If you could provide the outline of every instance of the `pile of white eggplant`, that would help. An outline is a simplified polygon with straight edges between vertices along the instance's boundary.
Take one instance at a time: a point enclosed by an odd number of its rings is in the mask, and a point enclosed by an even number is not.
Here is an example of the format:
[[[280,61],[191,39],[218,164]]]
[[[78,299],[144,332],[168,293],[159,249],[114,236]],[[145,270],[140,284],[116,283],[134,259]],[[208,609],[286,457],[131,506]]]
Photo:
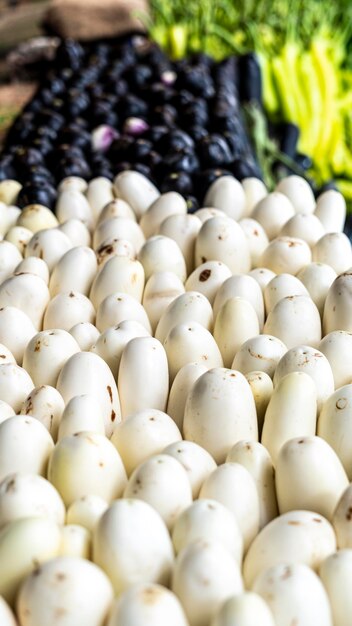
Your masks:
[[[185,199],[175,191],[161,194],[142,174],[128,170],[114,180],[67,178],[60,183],[55,214],[42,205],[15,207],[20,185],[11,180],[0,182],[0,526],[0,626],[352,626],[352,249],[343,229],[346,209],[342,195],[328,190],[315,200],[308,183],[296,176],[285,178],[271,194],[258,179],[219,178],[209,189],[203,207],[190,215]]]

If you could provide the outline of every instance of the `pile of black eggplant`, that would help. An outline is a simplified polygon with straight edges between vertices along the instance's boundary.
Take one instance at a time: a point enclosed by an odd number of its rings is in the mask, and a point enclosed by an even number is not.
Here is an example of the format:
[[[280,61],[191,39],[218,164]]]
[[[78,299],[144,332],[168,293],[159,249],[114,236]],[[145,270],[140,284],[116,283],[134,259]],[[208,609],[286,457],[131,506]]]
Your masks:
[[[72,40],[63,40],[59,46],[54,62],[42,80],[34,96],[15,121],[8,134],[0,158],[0,179],[13,178],[24,184],[17,202],[21,208],[32,203],[39,203],[54,209],[58,182],[68,176],[78,176],[87,180],[101,175],[111,179],[122,170],[135,169],[150,178],[163,192],[174,190],[188,198],[190,211],[196,209],[202,201],[209,185],[220,175],[231,174],[240,180],[249,176],[261,176],[246,129],[241,109],[241,100],[248,100],[248,78],[245,63],[234,56],[219,63],[202,54],[186,60],[171,62],[159,48],[142,36],[133,34],[117,40],[82,44]]]

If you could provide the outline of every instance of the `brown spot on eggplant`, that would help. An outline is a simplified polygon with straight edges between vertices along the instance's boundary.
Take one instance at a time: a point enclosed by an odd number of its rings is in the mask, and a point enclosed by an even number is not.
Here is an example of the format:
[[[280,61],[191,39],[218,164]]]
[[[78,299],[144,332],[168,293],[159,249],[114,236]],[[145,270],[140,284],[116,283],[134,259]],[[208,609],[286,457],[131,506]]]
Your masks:
[[[114,422],[116,418],[116,414],[114,410],[112,410],[111,413],[111,421]]]
[[[109,396],[111,404],[113,401],[113,397],[112,390],[110,385],[107,385],[107,389]]]
[[[199,278],[200,282],[204,282],[208,280],[211,274],[211,270],[209,269],[205,269],[200,273]]]
[[[338,410],[342,410],[345,409],[348,403],[347,398],[343,397],[337,400],[335,405]]]
[[[350,506],[347,510],[346,515],[346,519],[347,521],[351,521],[352,519],[352,506]]]

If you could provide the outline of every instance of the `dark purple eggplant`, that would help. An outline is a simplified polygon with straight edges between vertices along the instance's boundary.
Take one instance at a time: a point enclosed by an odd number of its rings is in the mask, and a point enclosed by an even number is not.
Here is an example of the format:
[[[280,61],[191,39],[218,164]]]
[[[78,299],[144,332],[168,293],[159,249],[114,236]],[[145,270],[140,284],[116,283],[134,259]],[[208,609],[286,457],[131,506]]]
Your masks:
[[[250,52],[239,57],[238,66],[239,64],[239,93],[241,102],[250,102],[254,103],[261,108],[263,107],[262,92],[262,79],[260,65],[256,53]]]
[[[186,196],[193,193],[193,184],[191,175],[183,171],[184,172],[172,172],[164,177],[160,187],[160,192],[165,193],[171,191],[177,192],[184,196]]]

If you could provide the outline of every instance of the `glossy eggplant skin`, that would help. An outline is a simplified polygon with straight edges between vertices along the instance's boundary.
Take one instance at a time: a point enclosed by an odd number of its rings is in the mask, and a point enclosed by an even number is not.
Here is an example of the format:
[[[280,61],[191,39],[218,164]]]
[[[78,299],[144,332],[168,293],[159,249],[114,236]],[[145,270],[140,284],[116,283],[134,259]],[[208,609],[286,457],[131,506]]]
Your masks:
[[[142,173],[159,186],[161,191],[177,191],[189,199],[190,212],[200,205],[210,184],[222,173],[240,178],[250,175],[260,175],[241,111],[241,100],[251,100],[256,95],[252,82],[258,69],[255,58],[232,56],[218,63],[202,53],[172,63],[157,45],[132,33],[118,39],[85,43],[68,39],[61,42],[51,66],[43,77],[35,94],[15,121],[6,138],[4,150],[0,157],[0,179],[17,178],[24,186],[19,198],[21,208],[30,202],[39,202],[51,208],[55,206],[55,188],[65,176],[78,176],[87,180],[101,175],[111,180],[121,171],[134,169]],[[111,127],[116,131],[114,139],[107,149],[101,150],[92,141],[92,131],[101,126]]]

